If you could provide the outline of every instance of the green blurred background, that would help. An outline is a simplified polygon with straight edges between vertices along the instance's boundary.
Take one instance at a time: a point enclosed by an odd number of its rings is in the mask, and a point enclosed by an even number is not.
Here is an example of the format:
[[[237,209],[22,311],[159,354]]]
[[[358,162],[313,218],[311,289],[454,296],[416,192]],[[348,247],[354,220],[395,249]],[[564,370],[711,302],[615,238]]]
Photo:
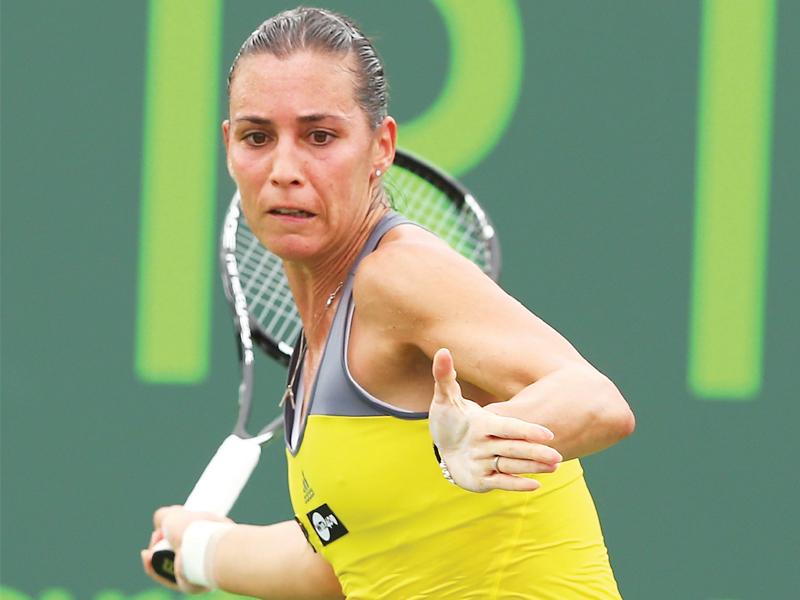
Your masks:
[[[437,147],[408,135],[409,145],[454,170],[491,213],[503,245],[503,287],[560,331],[623,390],[638,418],[637,432],[629,440],[584,461],[621,590],[626,599],[756,600],[797,598],[800,587],[799,449],[800,217],[800,3],[786,0],[775,7],[771,95],[765,163],[769,183],[757,199],[767,218],[765,271],[757,285],[766,309],[757,316],[756,385],[747,393],[709,394],[689,382],[695,236],[702,34],[710,18],[700,2],[592,2],[407,0],[318,2],[356,18],[384,56],[391,85],[390,109],[403,126],[417,122],[438,101],[461,46],[449,44],[447,16],[456,4],[486,24],[501,12],[521,29],[521,45],[488,25],[473,42],[490,48],[477,58],[514,80],[514,68],[490,52],[519,48],[520,88],[503,87],[507,119],[498,116],[494,135],[471,160],[448,157],[447,148],[463,145],[482,116],[474,97],[458,101],[477,111],[443,132]],[[192,322],[209,349],[194,383],[147,382],[135,366],[140,274],[145,104],[149,4],[144,1],[2,1],[2,373],[2,597],[7,598],[143,598],[153,587],[140,568],[138,552],[148,542],[153,509],[182,500],[232,424],[238,373],[229,317],[211,254],[193,266],[211,273],[211,309]],[[228,0],[219,8],[220,66],[214,75],[219,113],[211,128],[224,117],[224,78],[241,41],[265,18],[295,4],[281,1]],[[263,524],[290,517],[281,448],[271,447],[232,515],[236,519]],[[218,169],[210,204],[198,198],[196,210],[210,214],[209,253],[231,191],[219,139],[212,156]],[[283,373],[263,360],[259,393],[270,404],[278,399]],[[196,123],[188,119],[164,135],[190,138]],[[754,0],[722,0],[729,5],[776,6]],[[744,57],[753,54],[745,38],[738,37]],[[194,3],[173,1],[191,12]]]

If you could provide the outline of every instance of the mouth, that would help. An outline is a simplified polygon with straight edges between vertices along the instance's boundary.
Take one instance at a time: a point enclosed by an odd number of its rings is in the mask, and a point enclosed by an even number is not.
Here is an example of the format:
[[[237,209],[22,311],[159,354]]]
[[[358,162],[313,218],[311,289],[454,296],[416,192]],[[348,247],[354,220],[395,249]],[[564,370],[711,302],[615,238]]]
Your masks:
[[[311,213],[303,210],[296,209],[292,209],[278,208],[270,211],[269,210],[270,214],[274,214],[278,215],[296,217],[307,218],[315,216]]]

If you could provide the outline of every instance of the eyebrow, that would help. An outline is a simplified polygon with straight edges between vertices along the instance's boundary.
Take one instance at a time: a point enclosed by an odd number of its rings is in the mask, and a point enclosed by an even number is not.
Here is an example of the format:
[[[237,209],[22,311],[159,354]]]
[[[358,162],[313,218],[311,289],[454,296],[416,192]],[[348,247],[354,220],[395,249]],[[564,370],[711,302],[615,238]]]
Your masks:
[[[328,119],[332,119],[340,121],[344,121],[346,118],[338,115],[330,114],[313,114],[309,115],[298,117],[298,121],[302,123],[311,123],[320,122]],[[235,122],[239,123],[242,122],[247,122],[259,125],[272,125],[274,120],[251,116],[236,118]]]

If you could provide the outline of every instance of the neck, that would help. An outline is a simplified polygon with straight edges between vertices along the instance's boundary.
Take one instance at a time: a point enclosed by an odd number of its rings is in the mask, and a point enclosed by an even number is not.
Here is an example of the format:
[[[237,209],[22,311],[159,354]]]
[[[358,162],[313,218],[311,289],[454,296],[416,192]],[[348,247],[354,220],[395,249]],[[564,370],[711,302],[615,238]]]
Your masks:
[[[291,290],[310,345],[317,345],[320,338],[324,343],[335,308],[338,304],[341,287],[374,228],[388,210],[371,210],[363,225],[344,248],[338,253],[315,265],[284,261],[284,267]],[[328,302],[333,295],[333,301]]]

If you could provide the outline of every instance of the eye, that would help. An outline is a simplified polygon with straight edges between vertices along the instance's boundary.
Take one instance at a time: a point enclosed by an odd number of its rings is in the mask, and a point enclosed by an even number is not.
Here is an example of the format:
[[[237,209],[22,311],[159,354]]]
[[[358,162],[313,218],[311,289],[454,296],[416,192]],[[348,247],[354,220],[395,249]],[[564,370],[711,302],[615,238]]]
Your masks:
[[[244,140],[248,143],[253,146],[261,146],[267,143],[268,139],[267,133],[257,131],[256,132],[252,132],[244,136]]]
[[[331,133],[327,131],[322,130],[313,131],[310,135],[310,138],[313,144],[318,145],[325,145],[331,141],[335,136]]]

